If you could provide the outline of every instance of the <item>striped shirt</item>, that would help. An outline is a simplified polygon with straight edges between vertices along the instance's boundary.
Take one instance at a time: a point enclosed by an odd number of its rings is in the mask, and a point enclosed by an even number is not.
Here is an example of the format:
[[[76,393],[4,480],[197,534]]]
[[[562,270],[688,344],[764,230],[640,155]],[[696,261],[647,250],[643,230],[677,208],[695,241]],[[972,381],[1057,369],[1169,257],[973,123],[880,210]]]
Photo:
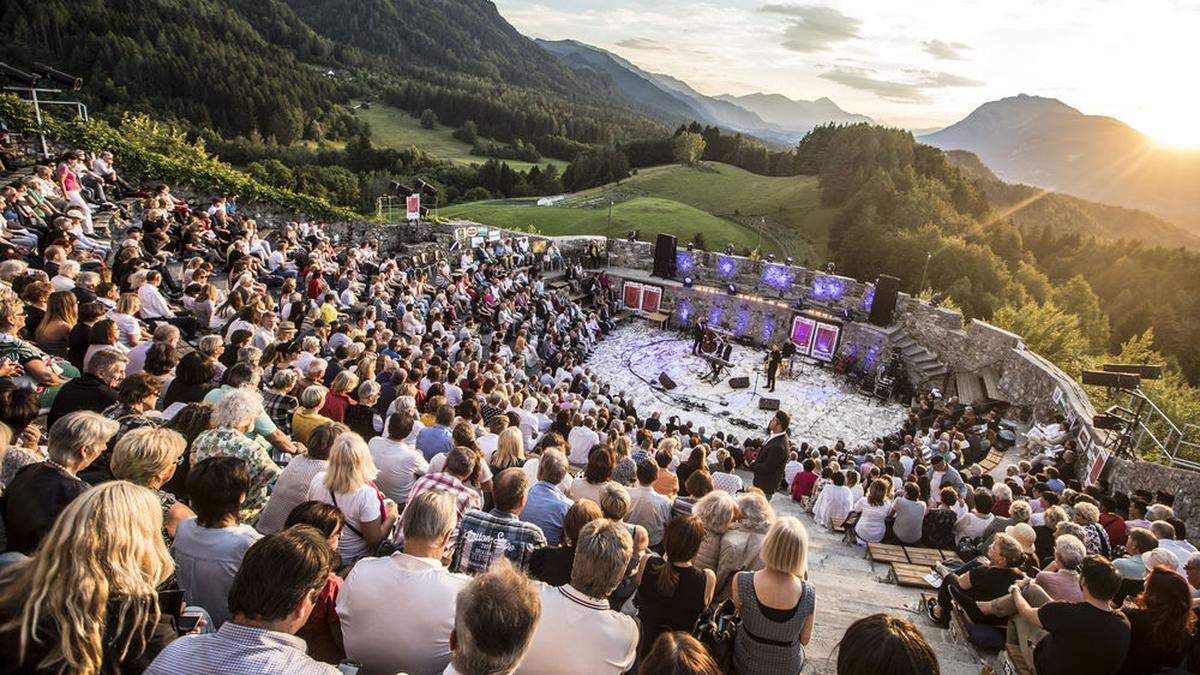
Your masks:
[[[261,673],[275,673],[291,675],[339,675],[340,671],[334,666],[317,661],[306,655],[306,642],[297,636],[270,630],[240,625],[231,621],[223,624],[215,633],[182,637],[168,645],[155,659],[145,671],[146,675],[209,675],[216,672],[231,675],[257,675]]]

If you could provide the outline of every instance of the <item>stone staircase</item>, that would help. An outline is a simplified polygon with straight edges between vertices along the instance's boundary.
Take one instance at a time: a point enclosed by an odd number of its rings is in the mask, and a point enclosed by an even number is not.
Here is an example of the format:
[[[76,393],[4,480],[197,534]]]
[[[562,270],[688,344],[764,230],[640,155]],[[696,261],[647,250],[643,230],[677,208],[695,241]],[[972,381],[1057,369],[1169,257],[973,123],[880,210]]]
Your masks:
[[[900,349],[906,362],[915,376],[919,385],[942,378],[950,371],[938,358],[937,355],[917,343],[901,329],[892,336],[892,345]]]
[[[815,626],[812,639],[806,649],[806,673],[836,673],[836,647],[846,629],[860,618],[882,612],[911,621],[925,637],[937,655],[942,675],[978,675],[985,668],[994,668],[974,648],[949,631],[932,626],[921,609],[921,590],[896,585],[886,580],[890,569],[865,558],[865,549],[845,543],[840,534],[824,531],[793,501],[784,494],[777,494],[771,503],[779,515],[794,515],[803,522],[809,532],[809,579],[817,591]]]

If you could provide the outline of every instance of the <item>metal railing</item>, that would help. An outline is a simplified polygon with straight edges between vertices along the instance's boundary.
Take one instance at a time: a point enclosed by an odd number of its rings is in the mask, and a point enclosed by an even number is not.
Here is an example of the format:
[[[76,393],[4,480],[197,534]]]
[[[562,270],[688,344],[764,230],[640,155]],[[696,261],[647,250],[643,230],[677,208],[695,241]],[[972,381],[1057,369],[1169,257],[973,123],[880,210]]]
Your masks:
[[[1115,442],[1115,448],[1118,455],[1146,458],[1146,454],[1155,455],[1170,465],[1200,471],[1200,435],[1200,425],[1186,424],[1181,428],[1155,403],[1139,389],[1130,391],[1127,406],[1113,406],[1104,412],[1122,419],[1125,423]]]

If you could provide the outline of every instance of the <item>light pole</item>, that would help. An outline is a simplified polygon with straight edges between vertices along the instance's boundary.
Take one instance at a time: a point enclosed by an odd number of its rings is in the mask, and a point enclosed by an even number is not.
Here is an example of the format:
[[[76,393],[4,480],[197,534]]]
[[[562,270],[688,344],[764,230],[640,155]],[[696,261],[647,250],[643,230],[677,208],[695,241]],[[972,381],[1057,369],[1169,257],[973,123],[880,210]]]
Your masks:
[[[927,252],[927,258],[923,270],[920,285],[918,289],[918,297],[924,288],[926,277],[927,272],[930,261],[932,257],[932,252]]]

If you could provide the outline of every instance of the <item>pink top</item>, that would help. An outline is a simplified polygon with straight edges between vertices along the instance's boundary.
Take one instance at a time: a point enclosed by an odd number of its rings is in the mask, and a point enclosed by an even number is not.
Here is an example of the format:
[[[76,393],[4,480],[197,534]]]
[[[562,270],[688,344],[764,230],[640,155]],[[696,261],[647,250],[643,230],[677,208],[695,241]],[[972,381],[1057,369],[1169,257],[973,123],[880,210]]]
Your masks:
[[[1072,572],[1050,572],[1042,571],[1037,574],[1035,581],[1053,600],[1067,602],[1082,602],[1083,598],[1079,583],[1079,575]]]
[[[58,167],[58,174],[66,191],[72,192],[81,190],[81,186],[78,178],[74,171],[70,169],[68,165],[64,163]]]

